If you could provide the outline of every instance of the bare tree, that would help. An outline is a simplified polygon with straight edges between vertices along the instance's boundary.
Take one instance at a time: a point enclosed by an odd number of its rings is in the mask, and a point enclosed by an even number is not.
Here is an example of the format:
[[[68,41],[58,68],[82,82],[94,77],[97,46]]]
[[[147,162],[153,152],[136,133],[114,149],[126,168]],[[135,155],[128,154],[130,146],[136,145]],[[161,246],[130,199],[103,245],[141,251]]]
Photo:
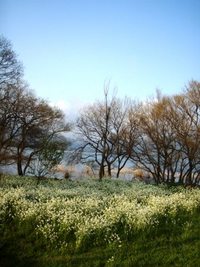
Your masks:
[[[0,110],[0,164],[11,164],[16,161],[19,176],[20,175],[24,175],[29,167],[32,160],[46,149],[47,143],[59,138],[60,134],[61,133],[69,129],[65,122],[63,113],[58,109],[50,107],[47,102],[38,98],[31,92],[26,84],[22,80],[22,66],[12,48],[11,43],[1,36],[0,41],[0,103],[1,101]],[[64,147],[63,140],[62,143]]]
[[[11,150],[10,152],[11,147],[10,145],[12,140],[18,131],[17,120],[15,115],[17,110],[18,106],[17,102],[21,93],[21,88],[17,89],[22,77],[23,71],[22,64],[19,62],[10,42],[5,38],[1,36],[0,39],[0,163],[7,163],[11,161]]]
[[[123,140],[125,137],[125,130],[127,125],[128,101],[122,101],[114,96],[109,99],[109,85],[106,85],[104,92],[104,101],[100,102],[99,101],[83,110],[78,119],[77,124],[78,131],[82,139],[83,145],[79,147],[79,151],[85,152],[82,155],[82,160],[89,160],[93,159],[99,167],[99,177],[100,181],[105,175],[112,176],[112,170],[116,165],[118,169],[117,175],[118,177],[121,170],[127,162],[130,156],[129,154],[125,153],[125,140]]]
[[[145,103],[140,115],[139,114],[140,125],[139,129],[140,131],[138,144],[134,148],[133,158],[138,165],[151,174],[157,183],[175,183],[179,182],[185,184],[199,184],[200,162],[200,136],[199,132],[200,126],[199,121],[200,111],[199,95],[200,97],[200,85],[196,82],[191,82],[184,93],[170,97],[160,97],[153,101]]]
[[[1,99],[0,114],[0,164],[6,164],[16,162],[19,175],[24,175],[26,172],[31,162],[36,156],[40,152],[45,148],[47,140],[50,142],[55,138],[59,137],[60,133],[69,130],[69,125],[65,124],[64,114],[58,109],[50,107],[47,102],[38,98],[29,90],[27,86],[22,83],[19,83],[15,85],[9,85],[2,90],[0,96]]]
[[[20,111],[17,115],[18,117],[19,129],[18,134],[14,140],[14,146],[16,149],[16,157],[18,173],[20,175],[24,175],[29,167],[31,162],[35,157],[39,153],[44,150],[48,142],[50,142],[61,133],[69,130],[69,126],[65,122],[64,118],[64,114],[59,110],[55,108],[50,107],[47,102],[44,101],[37,98],[28,91],[27,94],[23,96],[23,103],[22,107]]]
[[[176,134],[177,148],[181,154],[181,160],[179,166],[179,179],[181,183],[188,184],[199,184],[200,162],[200,99],[200,83],[192,80],[186,88],[185,92],[183,94],[174,96],[173,101],[174,107],[171,114],[173,114],[171,122],[173,128]]]
[[[125,101],[118,101],[116,106],[113,110],[112,127],[113,128],[111,138],[110,136],[110,141],[112,145],[112,154],[113,162],[117,169],[116,177],[119,177],[121,171],[125,166],[130,159],[133,158],[133,148],[137,145],[138,139],[138,118],[137,114],[140,107],[140,105],[133,102],[128,99],[123,100]]]
[[[81,137],[82,137],[83,145],[78,149],[83,153],[88,147],[91,153],[85,157],[82,157],[82,159],[89,159],[94,157],[96,162],[99,166],[99,176],[100,180],[105,174],[106,161],[106,157],[108,157],[108,143],[107,143],[109,132],[110,117],[111,109],[114,99],[110,101],[108,99],[108,90],[109,89],[105,88],[104,93],[104,102],[98,102],[92,105],[87,107],[80,115],[77,122],[77,127]]]
[[[5,164],[12,163],[13,161],[13,148],[12,144],[13,140],[17,135],[20,127],[18,118],[17,114],[18,114],[22,103],[21,102],[21,95],[22,97],[24,91],[24,87],[20,84],[21,85],[17,84],[13,85],[7,84],[8,85],[1,86],[0,89],[0,99],[1,103],[0,108],[0,164]]]
[[[170,99],[166,97],[161,98],[153,102],[145,103],[143,109],[139,115],[140,125],[139,129],[140,131],[139,136],[138,143],[134,151],[134,159],[140,167],[141,167],[151,175],[155,179],[156,183],[167,182],[173,182],[175,178],[175,174],[177,171],[178,166],[177,164],[180,156],[176,148],[176,140],[174,131],[169,122],[168,117],[170,113]]]
[[[2,35],[0,38],[0,86],[6,85],[9,84],[15,84],[22,76],[22,74],[23,70],[22,65],[18,60],[16,55],[12,48],[12,46],[10,42],[5,38]]]

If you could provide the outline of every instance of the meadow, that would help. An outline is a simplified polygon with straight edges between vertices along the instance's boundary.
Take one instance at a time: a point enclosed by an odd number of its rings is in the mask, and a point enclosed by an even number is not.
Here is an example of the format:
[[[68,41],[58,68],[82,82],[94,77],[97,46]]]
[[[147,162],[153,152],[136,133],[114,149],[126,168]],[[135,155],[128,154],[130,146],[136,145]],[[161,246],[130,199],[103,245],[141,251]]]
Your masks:
[[[44,179],[40,181],[34,178],[2,175],[0,179],[0,266],[39,266],[43,267],[86,266],[192,266],[200,266],[200,190],[196,188],[186,188],[179,186],[170,186],[162,185],[158,186],[146,185],[141,182],[136,182],[106,179],[100,182],[92,178],[73,181],[65,180]]]

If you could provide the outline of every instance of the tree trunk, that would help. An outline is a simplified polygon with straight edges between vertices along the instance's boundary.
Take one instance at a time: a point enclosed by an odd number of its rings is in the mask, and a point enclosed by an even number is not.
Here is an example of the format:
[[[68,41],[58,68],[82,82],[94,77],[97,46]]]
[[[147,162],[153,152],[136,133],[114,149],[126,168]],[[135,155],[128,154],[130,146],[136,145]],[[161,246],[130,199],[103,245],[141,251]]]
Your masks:
[[[103,178],[105,174],[104,165],[104,157],[102,157],[101,163],[99,171],[99,180],[103,180],[101,179]]]
[[[20,142],[22,143],[18,146],[17,151],[17,168],[18,174],[19,176],[23,176],[24,175],[22,167],[23,150],[23,142]]]
[[[189,160],[189,166],[188,173],[186,177],[186,185],[191,185],[192,183],[192,178],[193,164],[192,165],[191,160]]]
[[[23,176],[22,164],[21,159],[18,159],[17,162],[17,166],[18,174],[19,176]]]
[[[119,175],[121,170],[119,168],[116,175],[116,178],[119,178]]]
[[[108,172],[108,176],[111,177],[112,176],[111,169],[111,165],[112,164],[108,163],[108,168],[107,166]]]

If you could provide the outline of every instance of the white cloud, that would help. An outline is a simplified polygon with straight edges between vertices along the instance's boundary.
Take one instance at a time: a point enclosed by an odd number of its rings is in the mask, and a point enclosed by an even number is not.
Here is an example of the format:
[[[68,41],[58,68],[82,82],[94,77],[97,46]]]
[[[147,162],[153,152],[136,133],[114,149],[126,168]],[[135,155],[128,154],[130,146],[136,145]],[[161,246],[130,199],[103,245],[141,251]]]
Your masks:
[[[80,109],[87,105],[86,103],[82,102],[79,100],[74,100],[73,102],[67,101],[61,99],[55,102],[50,102],[50,105],[58,108],[62,110],[66,116],[67,118],[74,119],[78,116]]]

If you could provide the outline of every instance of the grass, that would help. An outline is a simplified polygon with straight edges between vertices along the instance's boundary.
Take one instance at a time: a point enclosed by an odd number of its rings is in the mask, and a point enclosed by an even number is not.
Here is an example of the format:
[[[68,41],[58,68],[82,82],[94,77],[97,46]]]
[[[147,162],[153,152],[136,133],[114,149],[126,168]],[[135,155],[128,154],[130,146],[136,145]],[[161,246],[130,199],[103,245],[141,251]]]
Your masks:
[[[34,178],[7,176],[0,179],[0,265],[5,267],[10,266],[62,267],[67,266],[134,266],[189,266],[200,266],[200,189],[187,190],[181,187],[149,186],[139,183],[137,184],[107,179],[101,182],[93,180],[83,181],[64,181],[44,180],[38,185]]]

